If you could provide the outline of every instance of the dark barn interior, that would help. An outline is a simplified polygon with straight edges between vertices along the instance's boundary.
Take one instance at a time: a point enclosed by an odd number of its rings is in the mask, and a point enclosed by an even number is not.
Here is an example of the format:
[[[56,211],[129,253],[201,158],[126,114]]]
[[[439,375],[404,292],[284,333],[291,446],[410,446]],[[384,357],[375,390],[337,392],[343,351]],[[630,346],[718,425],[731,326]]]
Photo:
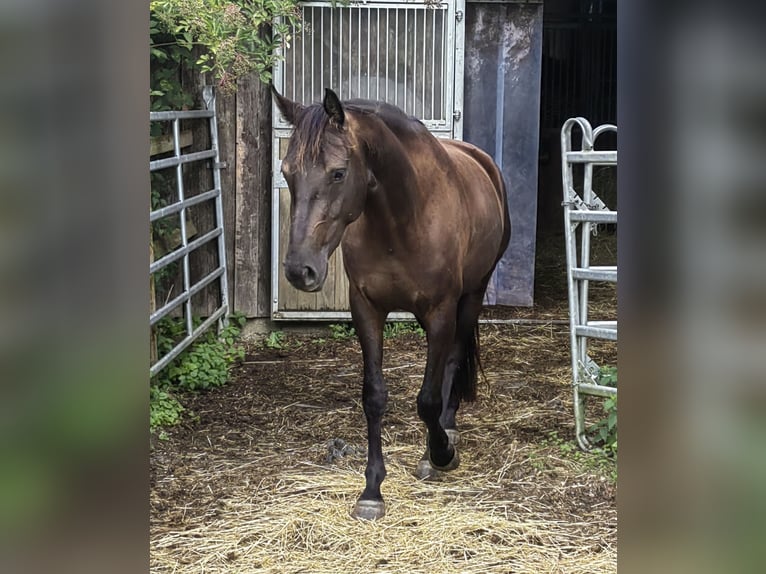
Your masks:
[[[617,0],[545,0],[544,7],[541,83],[539,176],[538,187],[538,240],[563,233],[560,146],[560,131],[563,124],[570,117],[581,116],[586,118],[594,127],[606,123],[616,124],[616,63],[617,41],[616,20]],[[604,145],[615,145],[604,137]]]

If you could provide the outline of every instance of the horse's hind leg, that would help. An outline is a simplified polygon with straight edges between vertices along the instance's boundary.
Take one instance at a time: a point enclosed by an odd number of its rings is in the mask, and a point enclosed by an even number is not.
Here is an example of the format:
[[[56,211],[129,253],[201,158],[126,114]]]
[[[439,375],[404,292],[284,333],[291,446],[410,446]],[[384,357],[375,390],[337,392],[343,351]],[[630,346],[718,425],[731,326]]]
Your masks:
[[[445,430],[450,445],[456,448],[460,441],[460,436],[456,423],[456,413],[462,400],[471,400],[475,399],[476,371],[478,359],[478,345],[476,329],[484,295],[484,288],[480,291],[464,295],[459,302],[457,311],[455,337],[447,360],[442,387],[442,401],[443,407],[440,419],[441,425]],[[438,471],[431,466],[429,449],[426,445],[426,449],[417,466],[415,475],[422,479],[438,477]]]
[[[387,474],[383,459],[381,437],[381,421],[385,408],[388,394],[382,374],[382,332],[386,314],[373,306],[368,299],[352,286],[350,290],[350,299],[352,316],[363,354],[364,374],[362,395],[364,412],[367,420],[368,448],[368,457],[365,475],[366,485],[352,512],[352,517],[370,520],[382,518],[385,514],[385,507],[380,488],[382,482]]]
[[[441,423],[443,401],[442,392],[445,370],[454,339],[456,326],[456,301],[445,300],[421,318],[427,333],[428,349],[425,377],[417,400],[418,414],[426,425],[428,432],[428,452],[430,464],[438,470],[451,470],[457,467],[459,463],[457,451],[451,443]]]

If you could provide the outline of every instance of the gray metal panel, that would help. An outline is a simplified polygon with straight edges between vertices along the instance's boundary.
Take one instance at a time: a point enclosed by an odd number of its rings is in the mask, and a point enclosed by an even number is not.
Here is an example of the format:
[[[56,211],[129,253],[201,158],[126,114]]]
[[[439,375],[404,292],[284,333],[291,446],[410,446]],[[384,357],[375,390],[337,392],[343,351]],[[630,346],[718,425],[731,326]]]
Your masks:
[[[473,143],[491,154],[502,170],[508,187],[512,226],[511,242],[490,283],[485,302],[491,304],[531,306],[533,302],[537,196],[537,176],[539,133],[540,75],[541,66],[543,9],[541,4],[495,3],[467,3],[466,8],[464,119],[464,140]]]
[[[173,156],[165,159],[149,161],[150,172],[170,168],[176,168],[177,201],[166,206],[150,212],[150,222],[175,214],[179,214],[181,246],[157,260],[150,263],[149,270],[150,276],[178,260],[182,260],[183,288],[180,294],[149,314],[151,327],[174,310],[182,308],[186,326],[186,334],[172,349],[150,366],[150,377],[164,368],[197,338],[215,324],[225,323],[229,308],[221,182],[217,122],[214,92],[212,86],[204,86],[203,99],[207,110],[150,112],[150,122],[172,122]],[[203,151],[181,155],[179,121],[183,119],[207,119],[210,136],[210,148]],[[187,198],[181,166],[194,162],[202,162],[212,158],[213,184],[215,189]],[[215,228],[189,243],[186,231],[186,210],[190,207],[213,199],[216,217]],[[216,280],[220,281],[220,303],[215,310],[200,326],[194,327],[192,316],[192,297]],[[203,278],[193,281],[190,272],[189,257],[192,252],[206,243],[217,239],[218,266]]]

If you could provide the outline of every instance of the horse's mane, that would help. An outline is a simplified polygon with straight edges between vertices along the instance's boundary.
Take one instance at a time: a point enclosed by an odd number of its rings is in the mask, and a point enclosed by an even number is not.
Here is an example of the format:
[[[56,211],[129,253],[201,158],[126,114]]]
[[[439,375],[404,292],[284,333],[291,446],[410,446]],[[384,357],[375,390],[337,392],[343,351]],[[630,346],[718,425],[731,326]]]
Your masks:
[[[328,115],[321,104],[314,104],[303,109],[298,116],[295,126],[294,134],[290,142],[295,145],[294,151],[296,164],[301,165],[307,160],[313,163],[317,161],[320,155],[323,134],[328,137],[329,148],[338,149],[345,149],[345,139],[340,130],[331,123]],[[330,123],[330,129],[327,128]]]
[[[331,121],[322,104],[317,103],[306,107],[302,110],[296,122],[293,141],[297,144],[295,148],[295,161],[300,165],[306,160],[315,163],[318,159],[322,150],[322,137],[327,137],[325,149],[326,153],[333,149],[339,155],[346,151],[348,145],[347,140],[342,131]],[[343,102],[344,110],[356,112],[363,116],[375,116],[385,124],[396,134],[429,132],[426,127],[415,117],[409,116],[397,107],[387,103],[367,100],[356,99]]]

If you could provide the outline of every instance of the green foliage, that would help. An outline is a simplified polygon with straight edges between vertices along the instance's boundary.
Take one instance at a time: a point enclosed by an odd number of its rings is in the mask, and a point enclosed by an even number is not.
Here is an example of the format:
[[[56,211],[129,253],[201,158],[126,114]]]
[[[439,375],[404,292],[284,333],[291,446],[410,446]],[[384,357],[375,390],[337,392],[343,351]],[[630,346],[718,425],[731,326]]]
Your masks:
[[[557,431],[550,431],[547,437],[542,441],[541,448],[546,449],[555,448],[565,460],[584,470],[595,472],[605,476],[613,482],[617,482],[617,466],[615,460],[601,449],[597,449],[589,452],[582,451],[573,440],[567,439],[559,436]],[[530,463],[537,471],[545,471],[550,470],[551,457],[546,455],[544,451],[530,458]]]
[[[268,348],[273,349],[280,349],[284,348],[285,344],[285,333],[281,331],[274,331],[269,333],[269,334],[264,341],[264,345]]]
[[[425,332],[417,322],[407,321],[394,321],[388,322],[384,325],[383,336],[384,339],[390,339],[409,334],[415,334],[421,336],[425,336]],[[332,339],[341,340],[350,339],[356,337],[356,332],[351,323],[339,323],[328,325]]]
[[[420,336],[425,336],[425,331],[417,322],[409,321],[396,321],[394,322],[389,322],[385,324],[383,334],[384,339],[389,339],[404,335],[413,333]]]
[[[598,384],[606,386],[615,387],[617,386],[617,368],[612,366],[607,366],[602,368],[601,366],[598,379]]]
[[[350,323],[341,323],[337,324],[331,324],[328,326],[330,330],[332,338],[338,340],[350,339],[356,336],[355,328]]]
[[[606,398],[603,403],[604,417],[587,429],[593,435],[590,440],[606,454],[613,457],[617,455],[617,447],[618,443],[617,430],[617,396]],[[606,386],[617,387],[617,371],[616,367],[601,367],[599,374],[598,383]]]
[[[211,73],[222,91],[234,91],[237,79],[254,71],[264,83],[271,79],[271,69],[277,58],[277,49],[290,44],[293,25],[299,31],[301,14],[296,0],[151,0],[150,5],[150,61],[151,67],[150,96],[152,100],[151,110],[182,109],[191,105],[191,97],[182,90],[180,75],[182,68],[195,69],[202,73]]]
[[[156,385],[150,385],[150,429],[153,431],[159,428],[174,425],[178,423],[184,408],[180,403],[167,389],[163,389]]]
[[[228,324],[217,334],[214,328],[201,336],[165,368],[152,379],[150,387],[150,428],[154,429],[178,423],[184,409],[176,395],[182,391],[200,391],[223,385],[228,381],[231,367],[236,361],[244,358],[244,348],[237,344],[237,338],[245,322],[245,317],[240,314],[230,315]],[[162,355],[168,352],[186,333],[186,327],[183,320],[166,318],[158,323],[156,332],[158,352]],[[193,326],[199,325],[202,319],[194,318]]]

